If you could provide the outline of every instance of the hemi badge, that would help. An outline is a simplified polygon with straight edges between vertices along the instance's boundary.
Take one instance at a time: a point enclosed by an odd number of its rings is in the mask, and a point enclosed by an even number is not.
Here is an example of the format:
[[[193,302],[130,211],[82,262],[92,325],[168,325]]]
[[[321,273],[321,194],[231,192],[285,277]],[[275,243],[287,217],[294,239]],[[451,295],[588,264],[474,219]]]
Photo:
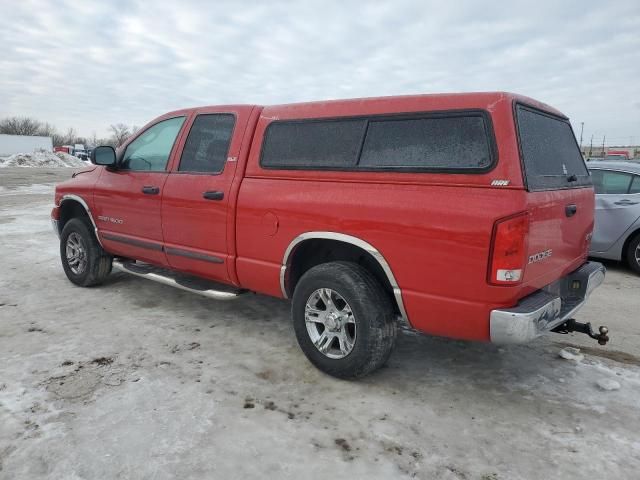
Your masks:
[[[492,186],[508,186],[510,182],[511,181],[507,180],[495,179],[497,180],[493,180],[491,183]]]

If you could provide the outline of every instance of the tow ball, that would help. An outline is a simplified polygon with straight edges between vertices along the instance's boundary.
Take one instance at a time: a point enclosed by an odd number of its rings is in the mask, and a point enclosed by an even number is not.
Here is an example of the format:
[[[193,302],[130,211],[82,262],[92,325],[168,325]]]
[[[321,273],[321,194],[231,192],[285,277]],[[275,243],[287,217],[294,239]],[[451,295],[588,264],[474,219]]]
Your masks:
[[[609,340],[609,335],[608,337],[609,329],[605,326],[600,326],[598,329],[599,333],[595,333],[590,323],[583,323],[579,322],[574,319],[570,319],[552,330],[554,333],[567,334],[571,332],[578,332],[586,334],[597,341],[601,345],[605,345]]]

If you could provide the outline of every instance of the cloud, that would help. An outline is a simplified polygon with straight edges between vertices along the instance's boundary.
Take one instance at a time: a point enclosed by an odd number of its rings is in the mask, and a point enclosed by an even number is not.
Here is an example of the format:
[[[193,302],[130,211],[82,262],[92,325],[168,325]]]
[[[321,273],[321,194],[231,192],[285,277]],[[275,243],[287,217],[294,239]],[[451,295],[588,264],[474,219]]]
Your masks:
[[[196,105],[231,103],[277,103],[334,98],[456,91],[506,90],[526,94],[557,107],[571,117],[575,127],[585,121],[585,137],[627,138],[633,136],[640,140],[639,88],[640,68],[639,40],[640,6],[637,1],[599,2],[592,0],[576,3],[541,0],[535,4],[515,2],[433,2],[396,0],[392,2],[182,2],[155,1],[107,2],[23,1],[4,9],[0,24],[3,53],[0,57],[0,115],[30,115],[53,123],[62,129],[73,126],[86,136],[95,131],[101,136],[110,123],[123,122],[140,125],[169,110]]]

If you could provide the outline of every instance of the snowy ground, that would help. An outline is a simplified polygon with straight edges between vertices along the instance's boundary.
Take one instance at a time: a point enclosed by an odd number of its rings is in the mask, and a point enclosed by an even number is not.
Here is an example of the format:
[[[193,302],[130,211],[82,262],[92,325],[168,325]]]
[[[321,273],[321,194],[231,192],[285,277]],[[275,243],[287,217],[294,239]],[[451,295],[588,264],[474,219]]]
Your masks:
[[[636,479],[640,470],[640,333],[638,322],[640,278],[611,263],[608,278],[579,317],[600,324],[603,316],[612,331],[612,343],[605,348],[575,335],[547,337],[527,346],[503,348],[417,336],[402,335],[387,367],[360,382],[342,382],[321,374],[307,362],[297,347],[289,319],[289,303],[255,294],[224,304],[122,274],[113,274],[105,286],[91,289],[74,288],[66,279],[59,264],[56,238],[50,228],[51,181],[70,177],[70,170],[6,169],[0,173],[0,417],[0,479],[109,479],[114,478],[175,479],[318,478],[528,479]],[[584,343],[583,360],[562,360],[557,354],[564,345]],[[618,382],[620,389],[607,392],[596,385],[601,381]]]
[[[0,168],[17,167],[55,168],[58,167],[82,167],[87,165],[87,162],[64,152],[53,152],[40,151],[31,153],[20,153],[12,155],[8,157],[0,157]]]

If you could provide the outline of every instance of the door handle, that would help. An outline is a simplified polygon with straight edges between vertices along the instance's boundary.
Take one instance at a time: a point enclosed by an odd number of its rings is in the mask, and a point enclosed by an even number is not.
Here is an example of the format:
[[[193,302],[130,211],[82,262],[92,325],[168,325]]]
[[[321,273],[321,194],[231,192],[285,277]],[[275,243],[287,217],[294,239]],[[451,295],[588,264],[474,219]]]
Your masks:
[[[160,193],[160,188],[155,186],[143,186],[142,188],[142,192],[145,194],[152,195],[156,195]]]
[[[639,203],[640,202],[631,202],[633,201],[626,199],[622,199],[624,200],[621,200],[613,203],[616,205],[624,205],[622,206],[629,205],[635,205]]]
[[[567,217],[572,217],[577,211],[577,206],[574,204],[570,204],[565,207],[565,213]]]
[[[207,191],[202,193],[202,195],[204,199],[211,200],[222,200],[224,197],[224,192],[220,191]]]

